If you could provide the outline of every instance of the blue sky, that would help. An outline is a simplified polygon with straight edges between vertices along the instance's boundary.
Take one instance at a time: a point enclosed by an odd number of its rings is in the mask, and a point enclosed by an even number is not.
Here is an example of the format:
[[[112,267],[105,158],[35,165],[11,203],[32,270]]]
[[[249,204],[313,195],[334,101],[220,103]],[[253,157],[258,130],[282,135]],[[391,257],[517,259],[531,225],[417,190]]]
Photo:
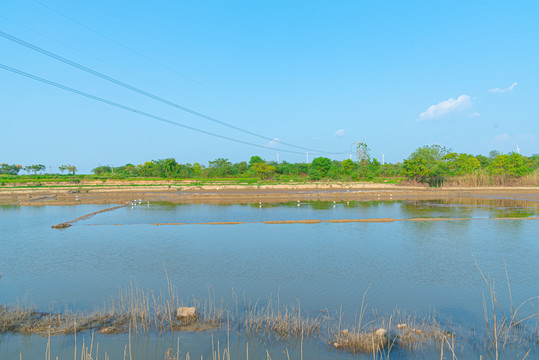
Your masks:
[[[438,143],[459,152],[487,155],[490,150],[515,151],[518,144],[522,154],[539,153],[539,22],[539,3],[532,1],[412,1],[265,1],[113,1],[82,2],[43,0],[0,1],[0,27],[2,31],[122,81],[225,122],[288,143],[329,152],[350,152],[351,144],[359,140],[368,143],[374,157],[392,162],[402,161],[418,146]],[[158,116],[218,134],[270,147],[261,149],[208,136],[126,112],[0,69],[1,162],[27,165],[41,162],[56,171],[60,164],[73,163],[84,173],[99,165],[139,164],[147,160],[174,157],[180,163],[204,163],[221,156],[234,162],[248,160],[253,154],[272,160],[306,161],[306,154],[290,154],[276,149],[298,150],[260,139],[188,114],[95,77],[0,37],[0,63]],[[345,154],[327,156],[341,160],[349,157]]]

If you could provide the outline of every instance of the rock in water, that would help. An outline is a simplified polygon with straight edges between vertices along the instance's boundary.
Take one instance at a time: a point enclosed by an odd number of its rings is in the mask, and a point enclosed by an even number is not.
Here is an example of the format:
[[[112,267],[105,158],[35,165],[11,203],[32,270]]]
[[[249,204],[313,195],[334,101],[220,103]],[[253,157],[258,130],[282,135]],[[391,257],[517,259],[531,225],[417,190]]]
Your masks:
[[[51,228],[63,229],[66,228],[73,226],[72,225],[68,223],[62,223],[55,225],[51,226]]]
[[[179,307],[177,310],[176,316],[178,320],[196,320],[198,317],[196,307]]]

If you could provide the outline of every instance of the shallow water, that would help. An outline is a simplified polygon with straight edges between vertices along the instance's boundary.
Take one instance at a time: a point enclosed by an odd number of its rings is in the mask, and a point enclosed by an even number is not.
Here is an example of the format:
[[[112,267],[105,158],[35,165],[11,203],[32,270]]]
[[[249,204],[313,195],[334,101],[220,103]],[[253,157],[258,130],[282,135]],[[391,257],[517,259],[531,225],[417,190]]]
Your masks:
[[[515,304],[539,295],[539,221],[520,218],[539,215],[538,209],[521,202],[468,200],[465,204],[437,201],[413,202],[322,202],[274,204],[228,205],[190,204],[186,205],[142,204],[100,214],[64,230],[49,227],[110,206],[96,205],[27,207],[0,206],[0,304],[12,304],[23,299],[44,311],[62,309],[66,304],[75,309],[91,310],[135,281],[143,289],[167,291],[166,267],[170,281],[177,286],[183,299],[212,297],[225,304],[233,304],[233,293],[252,302],[266,302],[271,298],[287,305],[301,304],[302,311],[313,313],[326,308],[330,314],[342,313],[344,322],[354,323],[366,290],[367,308],[389,314],[396,308],[420,314],[435,312],[442,321],[452,320],[466,325],[481,324],[483,316],[483,296],[488,290],[474,261],[474,255],[485,275],[495,280],[501,306],[508,308],[510,303],[507,288],[508,275]],[[464,218],[477,219],[428,222],[283,224],[262,224],[261,221],[390,218],[405,219],[418,218]],[[44,349],[42,340],[33,340],[25,345],[21,337],[4,335],[0,347],[6,354],[33,353],[28,348]],[[190,334],[196,348],[211,342],[207,335]],[[226,221],[248,222],[235,225],[201,225],[196,223]],[[318,358],[349,356],[341,353],[326,352]],[[320,346],[312,345],[304,350],[320,354]],[[187,225],[156,226],[152,223],[191,223]],[[515,217],[508,220],[492,220],[497,217]],[[121,353],[127,337],[121,334],[122,341]],[[103,338],[102,343],[115,343]]]

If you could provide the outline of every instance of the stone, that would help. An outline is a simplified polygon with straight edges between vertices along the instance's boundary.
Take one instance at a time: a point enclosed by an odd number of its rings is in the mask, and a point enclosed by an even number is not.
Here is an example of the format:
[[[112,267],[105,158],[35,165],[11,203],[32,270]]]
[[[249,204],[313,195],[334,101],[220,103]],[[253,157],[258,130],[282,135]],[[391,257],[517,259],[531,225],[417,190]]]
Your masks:
[[[53,225],[52,224],[51,228],[64,229],[72,226],[71,224],[67,223],[59,223],[61,224]]]
[[[387,334],[387,331],[385,329],[381,328],[377,329],[379,330],[376,330],[375,334],[378,336],[383,337]]]
[[[111,334],[115,334],[121,332],[121,329],[117,328],[113,326],[109,326],[111,327],[104,327],[100,329],[99,330],[98,332],[102,334],[108,335]]]
[[[176,312],[176,316],[178,320],[187,320],[185,319],[192,320],[196,320],[198,316],[197,313],[196,307],[179,307]]]

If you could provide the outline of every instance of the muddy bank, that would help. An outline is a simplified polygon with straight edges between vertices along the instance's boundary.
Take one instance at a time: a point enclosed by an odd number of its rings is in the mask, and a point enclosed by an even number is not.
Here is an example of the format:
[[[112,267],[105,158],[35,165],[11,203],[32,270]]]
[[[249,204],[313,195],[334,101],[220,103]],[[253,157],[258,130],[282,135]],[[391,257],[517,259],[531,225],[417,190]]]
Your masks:
[[[129,204],[125,204],[123,205],[117,206],[110,208],[105,209],[90,213],[79,217],[73,220],[50,226],[53,228],[62,229],[67,228],[71,226],[76,222],[88,219],[96,215],[101,213],[108,212],[127,206]]]
[[[539,217],[498,217],[494,218],[412,218],[406,219],[384,218],[373,218],[351,219],[339,219],[321,220],[317,219],[297,220],[285,220],[263,221],[258,223],[273,225],[276,224],[307,224],[330,223],[383,223],[408,221],[417,222],[427,222],[434,221],[438,222],[445,221],[457,221],[490,220],[539,220]],[[149,225],[161,226],[168,225],[227,225],[250,224],[257,222],[240,222],[236,221],[234,222],[216,222],[194,223],[153,223]],[[117,225],[125,225],[123,224],[114,224]]]
[[[177,203],[205,203],[224,204],[237,203],[303,201],[360,201],[383,200],[425,200],[466,198],[473,202],[473,198],[494,200],[503,199],[524,202],[529,206],[539,205],[539,187],[465,187],[435,188],[406,186],[391,184],[353,183],[310,183],[312,184],[278,185],[215,185],[193,186],[158,185],[152,186],[102,186],[66,187],[0,188],[0,205],[19,205],[28,206],[94,204],[122,204],[138,199],[144,201]]]

